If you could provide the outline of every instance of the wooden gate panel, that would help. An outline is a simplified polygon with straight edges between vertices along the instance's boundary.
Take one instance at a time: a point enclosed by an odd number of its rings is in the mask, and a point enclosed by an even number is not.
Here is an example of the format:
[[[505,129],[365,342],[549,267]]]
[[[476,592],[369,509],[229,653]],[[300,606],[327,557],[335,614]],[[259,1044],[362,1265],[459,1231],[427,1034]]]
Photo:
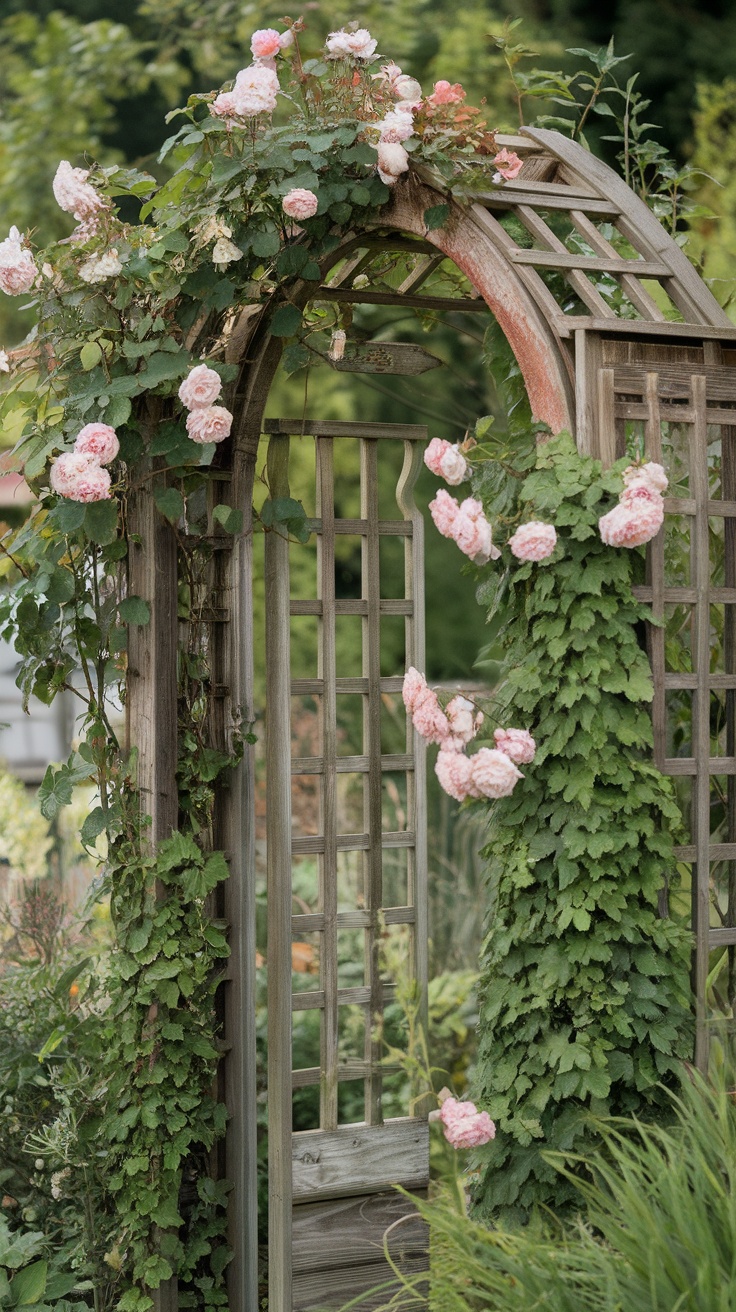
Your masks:
[[[383,1081],[393,1068],[384,1065],[380,1023],[385,1003],[395,995],[395,982],[386,978],[381,942],[393,927],[403,927],[408,938],[404,969],[415,982],[426,1015],[427,928],[424,744],[408,723],[405,752],[383,751],[382,701],[401,692],[404,674],[381,674],[381,623],[388,616],[404,622],[406,664],[423,665],[423,572],[422,517],[411,499],[427,432],[418,426],[269,421],[268,479],[271,498],[288,496],[289,433],[315,438],[315,518],[309,523],[317,538],[317,597],[292,596],[288,540],[273,530],[266,540],[268,904],[270,1235],[270,1307],[277,1312],[337,1305],[394,1277],[377,1236],[396,1220],[396,1196],[386,1193],[394,1183],[424,1191],[429,1176],[429,1132],[421,1114],[383,1120]],[[349,438],[359,451],[360,517],[347,519],[336,513],[335,441]],[[317,678],[292,678],[289,663],[291,617],[316,616],[318,628]],[[400,518],[380,518],[378,438],[404,442],[404,465],[395,494]],[[319,753],[308,756],[291,754],[292,697],[313,696],[319,707]],[[291,1014],[304,1009],[320,1012],[319,1065],[292,1068]],[[317,834],[292,835],[291,778],[312,777],[319,795],[319,829]],[[344,533],[360,539],[360,597],[336,597],[336,541]],[[319,987],[292,990],[291,940],[319,935]],[[361,675],[342,676],[337,665],[336,622],[348,614],[361,623]],[[388,536],[404,543],[404,596],[382,597],[380,543]],[[292,907],[292,860],[309,854],[318,860],[316,910]],[[362,750],[343,756],[338,733],[340,697],[348,695],[362,699]],[[407,854],[407,891],[404,905],[384,906],[383,866],[393,849]],[[346,832],[337,790],[344,774],[362,781],[362,832]],[[292,1132],[291,1100],[294,1090],[319,1087],[319,1128]],[[362,936],[362,982],[348,985],[340,979],[339,935],[347,930]],[[395,773],[406,778],[406,828],[385,828],[384,781]],[[350,852],[363,869],[356,907],[339,906],[338,856]],[[427,1265],[425,1228],[405,1225],[397,1246],[407,1270],[420,1271]],[[363,1082],[363,1114],[359,1122],[340,1124],[340,1086],[347,1081]],[[339,1019],[344,1007],[363,1009],[361,1046],[347,1050]],[[326,1215],[336,1245],[325,1249]],[[313,1207],[321,1199],[328,1212]]]

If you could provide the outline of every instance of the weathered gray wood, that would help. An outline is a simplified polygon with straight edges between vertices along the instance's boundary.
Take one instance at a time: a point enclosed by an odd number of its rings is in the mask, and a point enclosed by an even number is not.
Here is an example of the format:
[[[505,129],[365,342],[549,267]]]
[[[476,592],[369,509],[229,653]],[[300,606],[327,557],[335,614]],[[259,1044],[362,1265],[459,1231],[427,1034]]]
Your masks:
[[[268,984],[269,1182],[269,1304],[272,1312],[291,1312],[291,1149],[292,1127],[291,1073],[291,789],[289,763],[291,748],[289,595],[289,542],[277,532],[267,534],[265,559],[266,619],[267,718],[266,722],[267,786]],[[273,498],[289,496],[289,437],[276,435],[270,438],[267,467],[270,493]]]
[[[578,449],[581,453],[600,458],[600,440],[598,376],[602,363],[602,353],[600,337],[596,334],[578,330],[575,335],[576,420],[576,437]]]
[[[426,1121],[414,1118],[385,1121],[382,1125],[348,1125],[331,1132],[307,1131],[293,1135],[293,1200],[352,1195],[384,1190],[399,1182],[407,1189],[425,1188],[428,1180],[429,1127]]]
[[[339,929],[369,929],[371,921],[371,913],[362,909],[338,912],[337,921]],[[295,932],[301,933],[322,932],[323,920],[321,913],[295,914],[292,918],[292,927]],[[413,924],[416,918],[415,906],[384,908],[382,917],[386,925]]]
[[[560,270],[580,299],[586,304],[593,314],[605,319],[616,319],[615,311],[604,299],[581,270],[584,256],[578,260],[576,256],[574,265],[566,264],[571,255],[560,240],[533,208],[522,204],[517,207],[517,214],[533,236],[544,242],[548,250],[553,253],[557,259],[563,262]],[[509,256],[517,263],[533,263],[533,261],[523,261],[520,250]],[[545,253],[540,251],[539,255],[543,257]],[[527,253],[536,255],[536,251]]]
[[[624,271],[624,275],[621,279],[621,286],[631,302],[644,318],[660,322],[665,321],[665,316],[654,299],[639,281],[640,268],[632,271],[637,276],[631,276]],[[603,256],[615,256],[617,253],[611,243],[604,237],[595,224],[591,222],[583,212],[572,210],[570,216],[577,229],[594,251]]]
[[[614,370],[607,368],[599,368],[597,376],[599,441],[598,453],[605,469],[610,467],[618,457],[614,403]]]
[[[692,402],[695,413],[690,465],[690,490],[696,502],[695,522],[691,537],[691,577],[696,590],[694,633],[694,665],[699,678],[699,686],[693,694],[693,746],[697,767],[693,800],[697,876],[693,883],[693,927],[695,935],[695,959],[694,968],[696,1027],[695,1063],[702,1072],[707,1070],[709,1047],[706,1001],[709,957],[710,883],[710,694],[707,683],[710,666],[710,557],[707,503],[709,495],[706,408],[706,379],[702,374],[691,377]]]
[[[401,1312],[416,1312],[427,1307],[427,1280],[416,1279],[416,1292],[405,1292],[396,1274],[387,1263],[352,1264],[329,1272],[312,1273],[294,1278],[294,1312],[321,1312],[328,1309],[342,1309],[348,1299],[364,1294],[360,1301],[360,1312],[367,1312],[384,1308],[391,1297],[402,1289]],[[402,1264],[402,1273],[407,1277],[421,1277],[427,1266],[426,1257],[408,1258]]]
[[[569,335],[582,328],[607,335],[612,334],[635,338],[646,337],[656,341],[663,338],[701,341],[709,339],[731,342],[736,341],[736,326],[715,325],[680,322],[651,323],[641,320],[610,319],[606,317],[567,315],[558,310],[559,317],[555,322],[555,328],[561,337]]]
[[[338,361],[330,361],[331,367],[340,372],[416,376],[441,366],[444,362],[419,345],[412,343],[397,343],[378,341],[350,342],[346,345],[344,357]]]
[[[535,190],[525,190],[523,194],[524,203],[545,210],[569,211],[574,207],[576,211],[597,215],[615,220],[620,212],[619,207],[611,202],[600,198],[585,197],[571,188],[563,190],[560,194],[550,194]],[[500,187],[494,191],[474,190],[468,193],[468,200],[476,201],[492,209],[513,209],[518,202],[519,195]]]
[[[727,843],[711,844],[710,849],[711,861],[717,861],[732,860],[736,859],[736,842],[732,841]],[[694,843],[674,847],[674,853],[678,860],[689,861],[696,861],[697,849]]]
[[[393,1260],[401,1260],[424,1253],[428,1247],[428,1227],[418,1214],[412,1201],[396,1191],[295,1206],[293,1225],[293,1267],[295,1275],[327,1268],[332,1264],[369,1263],[383,1259],[385,1241]]]
[[[375,291],[365,288],[321,287],[315,299],[319,301],[332,301],[351,304],[396,305],[420,309],[468,313],[483,313],[488,311],[488,306],[482,298],[472,299],[465,297],[456,298],[383,291]]]
[[[379,440],[426,441],[427,433],[426,426],[422,425],[395,424],[378,422],[329,421],[306,418],[300,419],[279,418],[266,420],[263,426],[265,434],[307,435],[319,437],[350,437]],[[361,530],[349,530],[355,532]]]
[[[336,773],[368,773],[371,767],[371,758],[367,753],[356,756],[341,756],[336,759],[335,767]],[[403,772],[413,768],[413,755],[393,753],[380,756],[381,771]],[[293,774],[308,774],[321,775],[325,769],[322,757],[292,757],[291,769]]]
[[[593,272],[609,273],[614,275],[627,273],[637,277],[656,278],[666,276],[669,271],[665,265],[660,262],[648,262],[643,260],[629,259],[616,255],[597,257],[574,253],[564,250],[557,252],[521,248],[509,254],[512,262],[518,264],[530,264],[535,266],[561,270],[577,270]]]

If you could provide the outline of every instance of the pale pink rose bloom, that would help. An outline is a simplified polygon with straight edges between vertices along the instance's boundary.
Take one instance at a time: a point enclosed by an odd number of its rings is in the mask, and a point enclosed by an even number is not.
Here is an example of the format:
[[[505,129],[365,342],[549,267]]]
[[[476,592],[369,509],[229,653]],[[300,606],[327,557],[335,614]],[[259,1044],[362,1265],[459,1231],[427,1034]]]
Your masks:
[[[443,489],[439,489],[434,500],[429,503],[429,510],[436,528],[444,536],[450,538],[454,537],[454,529],[460,508],[457,501]]]
[[[225,118],[231,120],[237,117],[239,113],[235,96],[233,92],[221,92],[210,106],[210,113],[216,116]]]
[[[494,799],[510,796],[518,780],[524,777],[507,754],[497,749],[482,748],[471,758],[473,785],[481,795]]]
[[[472,1101],[459,1101],[451,1096],[444,1100],[440,1109],[440,1119],[445,1137],[452,1147],[457,1149],[479,1147],[495,1138],[496,1128],[487,1111],[479,1111]]]
[[[280,35],[280,49],[283,50],[291,47],[294,42],[294,32],[290,29]]]
[[[435,766],[435,772],[441,787],[448,795],[460,802],[464,801],[467,797],[479,797],[473,786],[471,759],[461,752],[440,748]]]
[[[186,425],[189,438],[196,443],[205,444],[212,442],[218,443],[229,436],[233,420],[233,414],[223,406],[212,405],[207,407],[199,407],[192,409],[187,418]]]
[[[222,382],[218,373],[203,363],[194,367],[180,385],[178,395],[184,406],[190,410],[205,407],[210,407],[220,394],[222,387]]]
[[[38,272],[36,264],[30,251],[22,245],[22,237],[17,227],[12,226],[7,238],[0,242],[0,289],[9,295],[16,296],[28,292],[35,282]]]
[[[638,504],[645,503],[650,505],[662,500],[661,493],[655,489],[646,477],[641,477],[630,480],[619,497],[620,504],[632,508]]]
[[[351,58],[366,61],[372,58],[377,46],[377,42],[366,29],[360,28],[352,32],[343,29],[329,34],[325,46],[326,54],[329,59]]]
[[[436,695],[432,690],[428,689],[424,697],[419,700],[415,706],[412,716],[413,725],[416,730],[426,741],[441,744],[446,740],[449,734],[449,724]]]
[[[408,139],[414,134],[414,125],[412,116],[410,112],[397,109],[388,111],[382,120],[375,125],[380,129],[380,141],[394,144]]]
[[[406,708],[411,714],[417,702],[424,694],[427,689],[425,677],[413,666],[406,671],[403,683],[402,696]]]
[[[431,472],[438,476],[442,476],[441,465],[441,461],[443,457],[451,448],[451,444],[447,440],[438,438],[433,438],[429,443],[424,452],[424,462]]]
[[[277,73],[263,64],[253,64],[238,72],[232,92],[233,101],[237,114],[243,117],[251,117],[264,112],[271,112],[275,109],[277,94],[280,90]]]
[[[91,284],[102,282],[111,277],[116,276],[122,271],[123,265],[119,258],[117,249],[111,248],[101,254],[95,254],[89,257],[79,268],[79,276],[81,280]]]
[[[96,457],[88,454],[73,452],[67,452],[59,456],[52,464],[50,472],[50,481],[52,489],[65,498],[86,503],[109,499],[110,495],[111,477],[107,470],[103,469]]]
[[[399,175],[409,169],[409,160],[408,153],[400,142],[379,141],[377,149],[378,153],[377,167],[380,178],[386,185],[391,186],[395,183]]]
[[[293,188],[283,197],[282,206],[284,213],[289,217],[299,221],[313,217],[316,213],[319,203],[318,198],[311,190],[304,188]]]
[[[457,695],[450,701],[445,709],[445,713],[450,729],[450,735],[441,745],[444,751],[461,752],[476,735],[484,720],[484,715],[474,707],[473,703],[461,695]]]
[[[521,525],[510,539],[508,544],[513,554],[519,559],[525,561],[539,561],[550,556],[555,548],[557,537],[555,528],[551,525],[538,521],[531,521]]]
[[[466,93],[460,83],[453,84],[445,80],[440,80],[434,84],[433,92],[427,99],[427,103],[433,107],[437,107],[442,105],[460,103],[465,99]]]
[[[420,83],[415,79],[405,74],[401,74],[394,79],[391,85],[391,91],[399,101],[406,102],[417,105],[421,102],[422,96],[422,89]]]
[[[90,171],[72,167],[68,161],[62,160],[59,164],[52,185],[54,196],[61,209],[71,214],[79,221],[90,220],[98,211],[107,208],[107,203],[87,181]]]
[[[512,180],[516,178],[522,169],[523,162],[516,152],[509,151],[504,147],[494,158],[492,161],[501,177],[506,180]]]
[[[651,486],[652,490],[663,494],[668,486],[668,478],[662,465],[655,462],[648,462],[642,465],[632,465],[623,471],[623,483],[627,487],[636,480],[643,479]]]
[[[271,58],[277,54],[281,48],[281,34],[273,29],[259,29],[253,33],[251,40],[251,53],[255,59]]]
[[[444,452],[439,462],[440,474],[450,486],[456,486],[463,482],[468,476],[469,468],[468,463],[456,444],[449,446],[448,450]]]
[[[484,515],[482,503],[473,498],[466,498],[460,505],[453,527],[451,536],[461,550],[479,565],[485,565],[491,559],[499,559],[500,551],[493,545],[491,526]]]
[[[498,728],[494,732],[494,738],[496,749],[504,753],[517,765],[532,763],[536,752],[536,742],[527,730]]]
[[[84,426],[75,439],[74,449],[76,453],[95,457],[101,465],[106,465],[112,462],[119,453],[120,445],[114,428],[106,424],[93,422]]]
[[[599,520],[599,529],[602,541],[608,546],[631,548],[645,544],[655,537],[662,525],[664,518],[664,504],[661,496],[657,496],[652,500],[639,500],[633,506],[620,504]]]

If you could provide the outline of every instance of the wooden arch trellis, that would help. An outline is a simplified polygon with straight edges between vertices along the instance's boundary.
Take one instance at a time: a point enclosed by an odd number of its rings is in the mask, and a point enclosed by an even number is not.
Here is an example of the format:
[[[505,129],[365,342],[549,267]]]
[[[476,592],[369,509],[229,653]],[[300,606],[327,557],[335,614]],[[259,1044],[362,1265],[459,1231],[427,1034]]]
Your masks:
[[[676,853],[692,870],[696,1060],[702,1067],[707,1057],[706,991],[711,951],[726,948],[732,976],[736,944],[736,330],[672,238],[619,177],[576,144],[551,131],[526,129],[517,137],[497,138],[525,160],[515,181],[450,201],[429,174],[414,172],[400,182],[376,230],[350,233],[323,266],[322,285],[302,284],[291,299],[393,304],[446,312],[490,307],[520,363],[535,418],[574,432],[580,450],[610,463],[624,454],[627,434],[640,433],[648,457],[668,464],[671,484],[665,528],[648,548],[647,582],[637,593],[670,628],[652,626],[648,637],[655,689],[653,709],[655,761],[662,772],[692,780],[688,841]],[[289,432],[313,433],[320,449],[318,507],[321,585],[311,609],[321,623],[321,664],[311,688],[322,698],[322,756],[305,765],[321,778],[321,831],[312,845],[322,864],[320,912],[308,919],[325,944],[321,978],[310,1002],[323,1014],[322,1068],[307,1077],[321,1084],[321,1123],[308,1144],[291,1132],[291,860],[288,624],[296,604],[289,594],[288,550],[275,534],[267,563],[269,634],[268,778],[270,914],[269,936],[271,1228],[270,1312],[321,1307],[378,1283],[385,1271],[377,1242],[386,1223],[385,1190],[393,1181],[421,1188],[429,1174],[426,1126],[419,1115],[383,1125],[380,1106],[380,1052],[372,1042],[352,1073],[366,1081],[366,1125],[336,1128],[336,1017],[341,1000],[332,952],[339,916],[329,876],[339,844],[353,838],[365,857],[367,901],[355,919],[368,938],[365,987],[351,991],[371,1016],[384,997],[373,950],[380,916],[380,744],[372,695],[382,691],[375,636],[382,603],[373,576],[381,532],[394,532],[406,541],[407,591],[394,610],[407,621],[407,659],[421,660],[421,518],[411,508],[419,428],[390,433],[378,425],[338,426],[286,420],[270,424],[272,482],[285,490]],[[220,1087],[231,1116],[222,1170],[233,1181],[231,1302],[236,1312],[257,1312],[255,1014],[254,766],[250,751],[217,797],[213,842],[228,853],[231,873],[215,912],[227,922],[232,956],[221,996],[223,1052]],[[246,530],[235,542],[213,524],[207,620],[219,744],[226,751],[240,720],[253,717],[252,537],[248,531],[256,458],[268,393],[283,345],[269,334],[269,310],[249,310],[232,326],[227,359],[240,364],[230,460],[212,469],[211,505],[226,502],[245,514]],[[158,841],[175,827],[177,568],[174,536],[147,498],[132,511],[131,591],[151,602],[151,627],[131,630],[128,718],[130,739],[139,747],[140,781]],[[335,531],[361,535],[363,560],[363,674],[350,689],[364,698],[365,834],[340,836],[334,824],[334,707],[341,685],[334,667],[334,596],[330,591]],[[414,781],[415,812],[410,820],[413,873],[403,919],[414,926],[414,970],[425,979],[421,746],[410,738],[401,766]],[[360,520],[336,522],[331,489],[330,444],[334,437],[351,433],[361,440],[363,484]],[[377,438],[399,435],[406,441],[407,457],[394,527],[380,520],[372,491]],[[352,280],[385,250],[405,250],[412,268],[401,287],[389,293]],[[425,279],[447,257],[466,275],[473,292],[458,299],[423,294]],[[443,229],[426,232],[423,212],[446,199],[450,210]],[[421,1263],[422,1238],[408,1228],[400,1246],[409,1263]],[[689,553],[669,549],[668,525],[689,545]],[[711,833],[714,790],[726,819]],[[174,1284],[159,1301],[176,1307]]]

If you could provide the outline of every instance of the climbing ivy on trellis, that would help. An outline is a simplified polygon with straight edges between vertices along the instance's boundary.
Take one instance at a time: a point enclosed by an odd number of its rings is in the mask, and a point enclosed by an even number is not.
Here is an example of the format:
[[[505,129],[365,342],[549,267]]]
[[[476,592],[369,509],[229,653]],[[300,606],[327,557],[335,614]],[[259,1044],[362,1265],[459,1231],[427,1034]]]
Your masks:
[[[537,756],[513,796],[493,805],[487,848],[491,894],[487,937],[483,949],[477,1094],[498,1125],[497,1139],[486,1151],[475,1199],[483,1214],[524,1220],[536,1204],[562,1209],[575,1203],[575,1189],[544,1159],[544,1148],[577,1153],[588,1148],[595,1136],[586,1118],[589,1113],[658,1116],[669,1109],[665,1086],[672,1085],[691,1046],[689,995],[689,936],[678,919],[660,918],[657,899],[677,882],[672,840],[682,822],[671,784],[651,763],[651,676],[642,638],[649,611],[634,599],[631,588],[643,563],[641,553],[604,547],[596,523],[620,489],[620,465],[604,473],[599,462],[580,455],[567,433],[534,448],[535,433],[525,443],[498,444],[475,478],[490,517],[512,517],[519,510],[556,525],[559,546],[548,560],[523,564],[482,584],[479,598],[503,615],[504,680],[499,696],[507,721],[528,726],[538,743]]]

